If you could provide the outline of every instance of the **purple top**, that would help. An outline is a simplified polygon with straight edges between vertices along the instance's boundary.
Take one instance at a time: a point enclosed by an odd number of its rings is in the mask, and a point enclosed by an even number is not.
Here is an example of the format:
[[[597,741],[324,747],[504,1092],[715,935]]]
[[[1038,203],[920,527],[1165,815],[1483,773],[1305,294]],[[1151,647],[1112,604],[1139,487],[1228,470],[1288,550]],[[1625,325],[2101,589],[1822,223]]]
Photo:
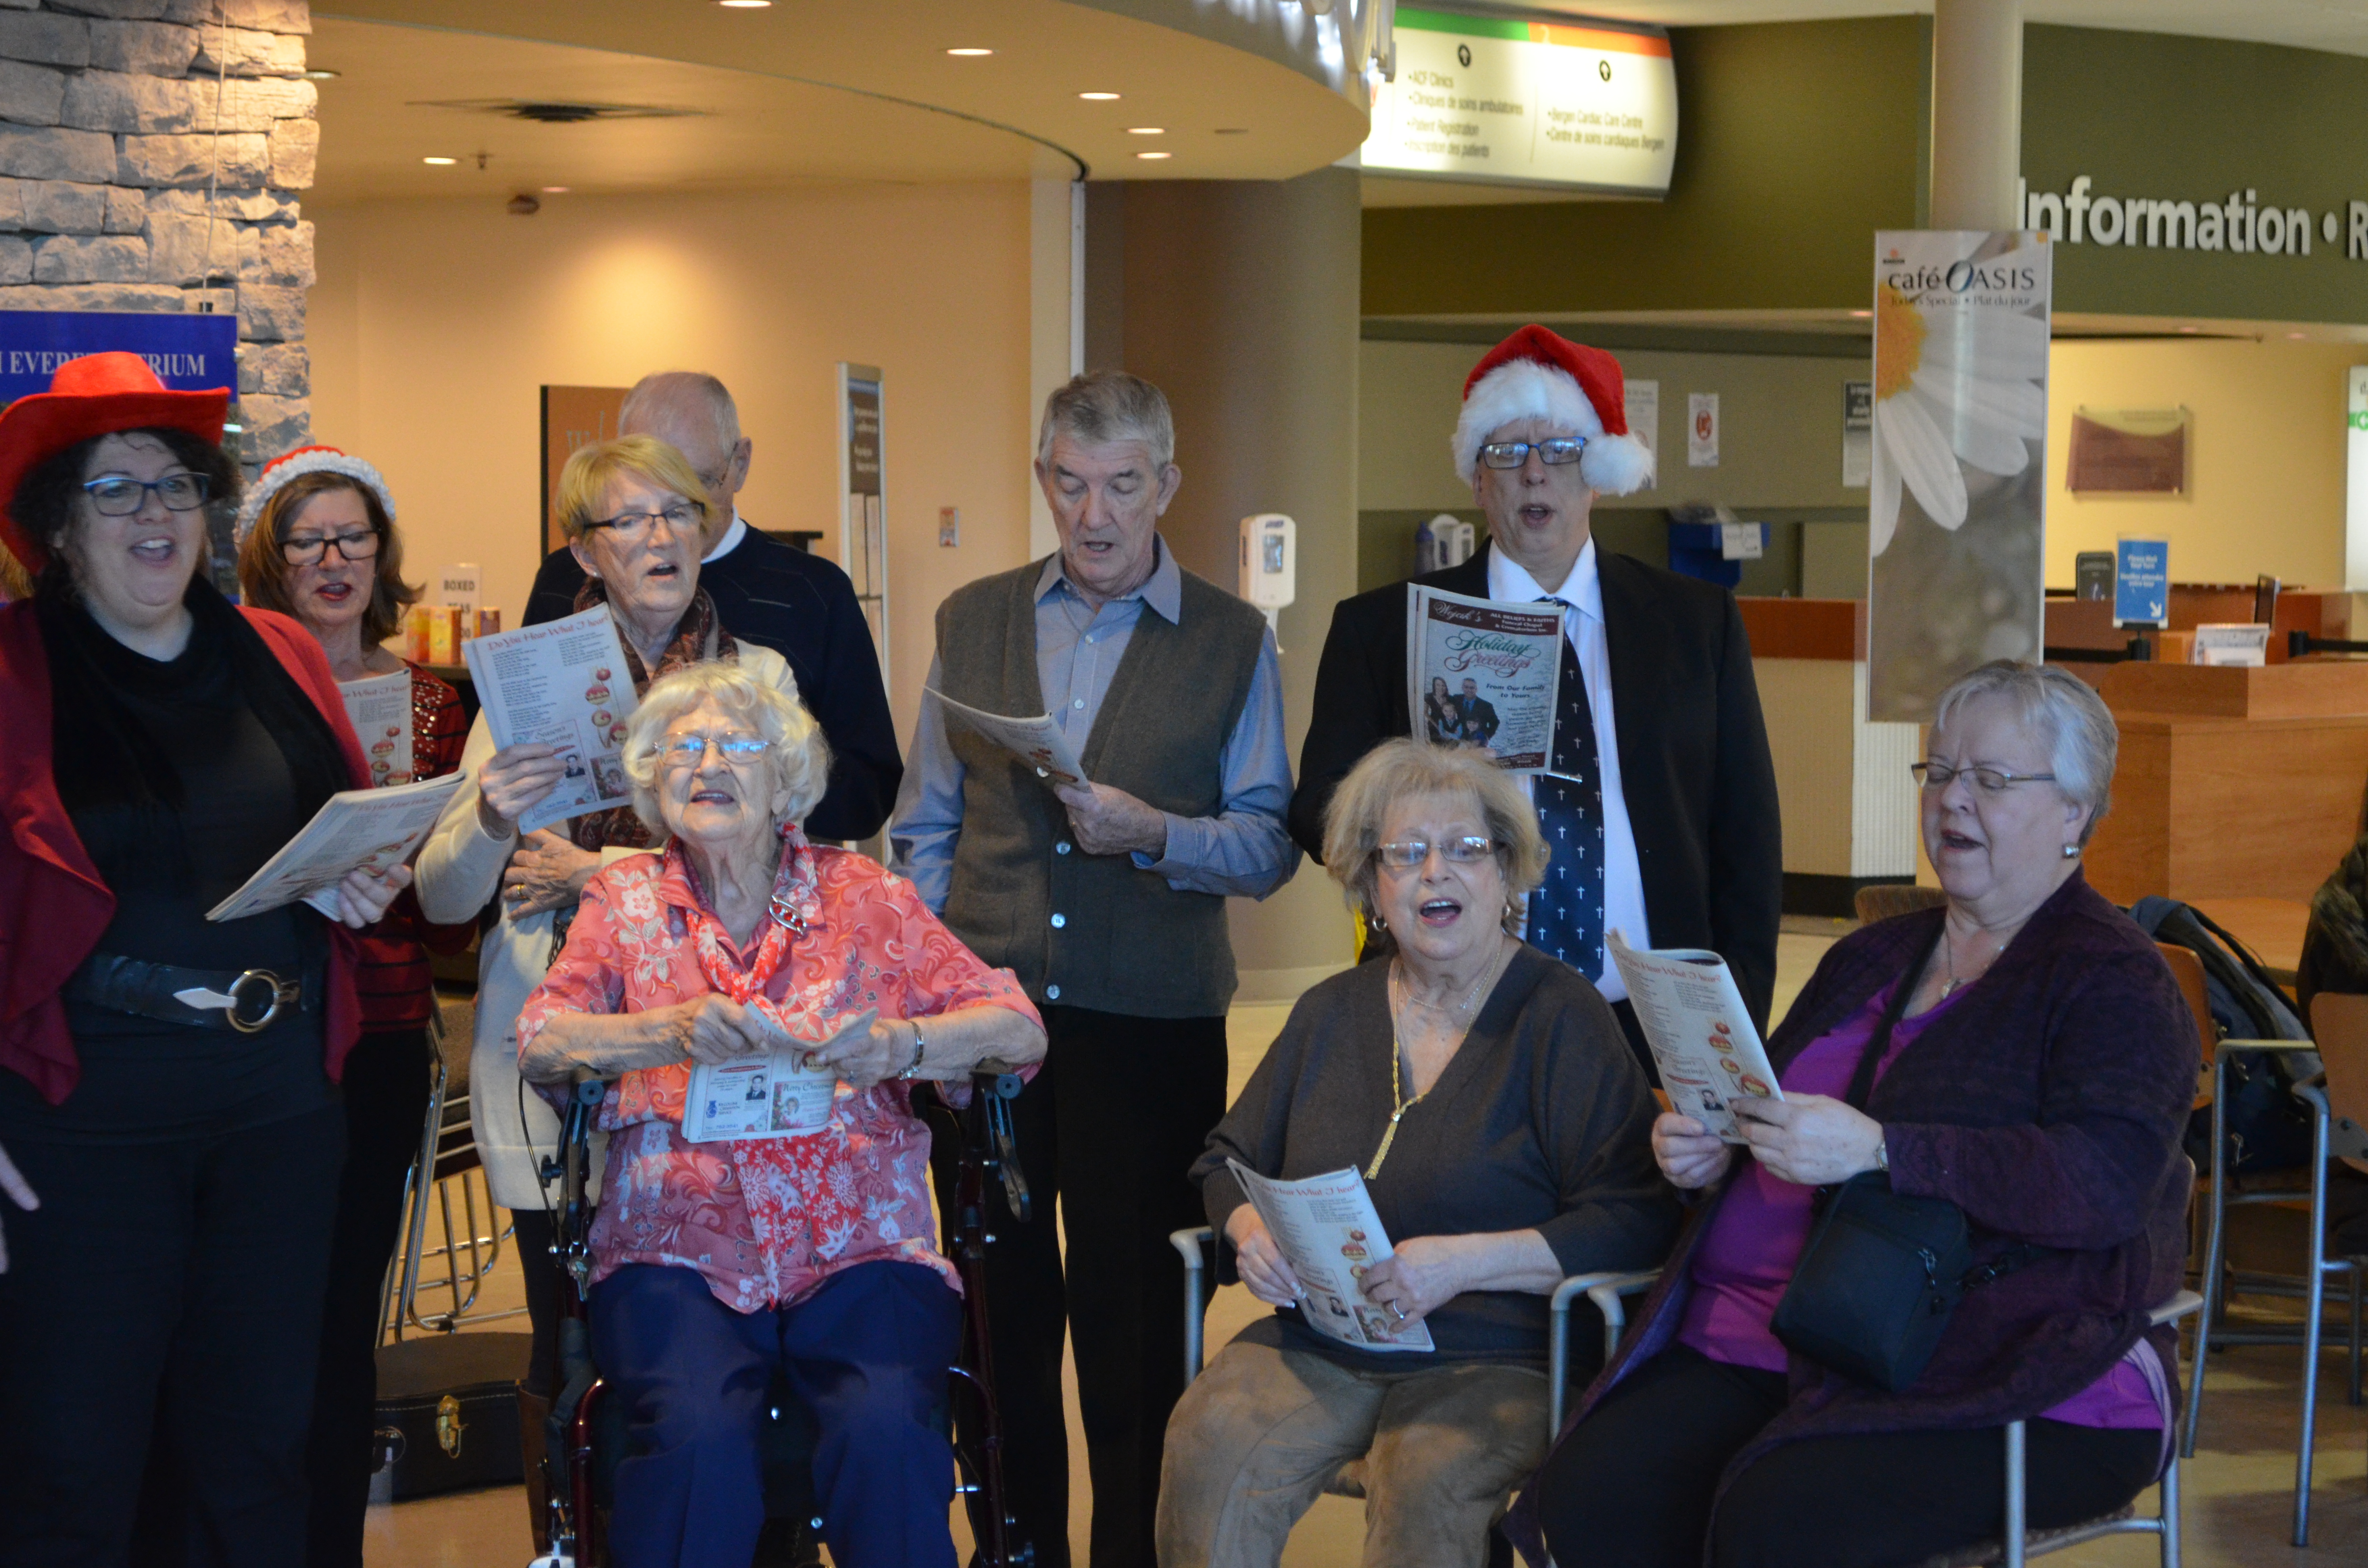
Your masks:
[[[1712,1360],[1781,1373],[1788,1370],[1788,1353],[1770,1329],[1771,1319],[1812,1229],[1814,1188],[1771,1176],[1757,1161],[1746,1157],[1691,1263],[1692,1289],[1677,1338]],[[2163,1426],[2166,1417],[2139,1355],[2153,1358],[2153,1348],[2142,1338],[2131,1353],[2082,1392],[2042,1413],[2042,1418],[2092,1427],[2152,1429]],[[1885,986],[1835,1028],[1803,1049],[1778,1076],[1787,1092],[1842,1097],[1896,986]],[[1921,1015],[1899,1022],[1876,1073],[1877,1083],[1902,1051],[1968,992],[1961,990]]]

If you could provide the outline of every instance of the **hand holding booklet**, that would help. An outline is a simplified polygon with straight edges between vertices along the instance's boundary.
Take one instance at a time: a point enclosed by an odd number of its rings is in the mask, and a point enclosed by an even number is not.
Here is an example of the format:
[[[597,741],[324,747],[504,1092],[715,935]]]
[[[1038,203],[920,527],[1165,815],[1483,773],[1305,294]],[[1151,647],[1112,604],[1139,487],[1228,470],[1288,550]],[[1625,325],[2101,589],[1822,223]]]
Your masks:
[[[406,861],[425,838],[462,781],[459,773],[433,779],[387,788],[341,791],[330,797],[313,819],[242,886],[207,914],[211,922],[243,918],[302,900],[332,920],[337,918],[337,886],[354,869],[380,872]]]
[[[1353,1167],[1291,1182],[1267,1177],[1231,1159],[1229,1166],[1306,1292],[1298,1305],[1304,1322],[1325,1335],[1352,1347],[1381,1352],[1428,1352],[1436,1348],[1427,1327],[1419,1322],[1403,1323],[1364,1295],[1361,1281],[1371,1267],[1395,1255],[1360,1173]]]
[[[1692,949],[1632,950],[1613,929],[1607,945],[1655,1057],[1673,1109],[1697,1120],[1727,1143],[1745,1143],[1730,1104],[1737,1097],[1784,1098],[1777,1076],[1724,960],[1713,951]]]
[[[812,1133],[827,1124],[839,1080],[834,1069],[815,1064],[815,1053],[831,1042],[851,1034],[869,1031],[877,1018],[876,1007],[855,1016],[822,1042],[801,1042],[765,1020],[775,1047],[768,1053],[693,1066],[684,1108],[683,1137],[689,1142],[770,1139]]]
[[[638,701],[610,608],[604,604],[556,621],[475,638],[463,644],[463,653],[496,747],[538,744],[551,745],[564,765],[564,778],[547,796],[521,814],[517,824],[522,835],[584,813],[629,804],[632,796],[620,755],[627,722]]]
[[[1087,779],[1074,746],[1049,713],[1023,719],[991,713],[956,701],[932,687],[924,689],[943,706],[948,720],[960,722],[1006,749],[1053,784],[1081,784]]]

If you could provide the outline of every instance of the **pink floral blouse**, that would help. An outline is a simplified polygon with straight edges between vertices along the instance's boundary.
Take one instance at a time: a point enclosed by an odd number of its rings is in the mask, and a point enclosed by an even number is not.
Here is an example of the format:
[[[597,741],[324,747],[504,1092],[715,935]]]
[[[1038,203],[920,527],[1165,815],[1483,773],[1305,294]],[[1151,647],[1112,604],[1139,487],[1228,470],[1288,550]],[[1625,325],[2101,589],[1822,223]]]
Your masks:
[[[842,1083],[827,1126],[808,1135],[689,1143],[681,1135],[689,1065],[627,1071],[609,1091],[598,1123],[610,1131],[600,1206],[590,1238],[596,1283],[630,1263],[694,1267],[719,1300],[745,1313],[792,1303],[840,1269],[883,1259],[925,1264],[960,1289],[955,1268],[938,1252],[928,1183],[930,1132],[911,1109],[909,1083],[891,1079],[859,1093]],[[848,1017],[874,1006],[882,1019],[924,1017],[985,1003],[1042,1021],[1010,971],[987,968],[928,911],[910,884],[851,851],[813,847],[794,827],[784,835],[785,867],[776,892],[805,922],[755,1006],[796,1039],[822,1042]],[[516,1033],[522,1051],[558,1014],[637,1012],[689,1000],[711,992],[686,911],[700,907],[679,843],[657,856],[629,856],[592,879],[560,955],[520,1014]],[[718,937],[722,959],[745,974],[748,960]]]

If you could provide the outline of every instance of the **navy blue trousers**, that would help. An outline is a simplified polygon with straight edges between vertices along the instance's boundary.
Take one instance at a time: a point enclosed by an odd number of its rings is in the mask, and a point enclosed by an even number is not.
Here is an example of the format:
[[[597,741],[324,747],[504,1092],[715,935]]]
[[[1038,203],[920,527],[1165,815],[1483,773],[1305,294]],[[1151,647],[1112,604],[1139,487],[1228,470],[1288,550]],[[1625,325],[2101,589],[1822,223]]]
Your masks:
[[[590,1313],[595,1364],[630,1413],[626,1453],[617,1469],[609,1542],[617,1568],[746,1568],[765,1521],[758,1438],[767,1394],[778,1369],[819,1426],[812,1476],[833,1561],[846,1568],[953,1568],[955,1558],[949,1521],[953,1483],[952,1450],[933,1424],[961,1339],[961,1298],[933,1271],[920,1265],[882,1261],[845,1269],[793,1307],[743,1314],[717,1301],[699,1273],[685,1267],[627,1266],[592,1290]]]

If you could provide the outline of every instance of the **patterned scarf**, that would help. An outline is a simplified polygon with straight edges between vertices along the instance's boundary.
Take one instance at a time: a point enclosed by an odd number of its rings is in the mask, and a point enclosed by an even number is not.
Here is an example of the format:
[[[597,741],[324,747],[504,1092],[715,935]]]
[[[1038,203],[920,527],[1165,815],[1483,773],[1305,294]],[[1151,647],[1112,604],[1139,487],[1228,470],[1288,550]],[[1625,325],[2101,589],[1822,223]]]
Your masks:
[[[654,680],[692,664],[715,659],[736,661],[736,642],[722,625],[712,599],[703,588],[698,589],[654,671],[645,670],[643,660],[629,637],[620,637],[626,663],[638,699]],[[648,829],[629,804],[573,818],[570,831],[575,845],[592,853],[606,846],[647,847],[652,838]],[[607,584],[588,574],[573,607],[577,613],[608,602]]]
[[[760,995],[787,956],[791,941],[804,936],[820,911],[814,856],[803,833],[792,824],[782,831],[782,852],[771,892],[768,915],[754,955],[744,971],[736,967],[727,932],[712,910],[712,892],[701,886],[695,868],[685,854],[682,867],[697,903],[682,911],[691,934],[700,971],[714,988],[743,1006]]]

